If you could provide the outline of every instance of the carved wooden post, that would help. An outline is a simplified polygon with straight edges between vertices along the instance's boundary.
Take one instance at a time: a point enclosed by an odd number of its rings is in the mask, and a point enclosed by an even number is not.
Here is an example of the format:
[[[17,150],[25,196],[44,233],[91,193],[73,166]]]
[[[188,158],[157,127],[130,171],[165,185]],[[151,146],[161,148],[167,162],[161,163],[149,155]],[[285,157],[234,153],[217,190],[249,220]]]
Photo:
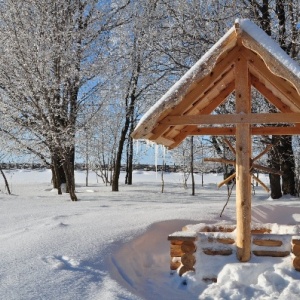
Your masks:
[[[240,261],[245,262],[249,260],[251,256],[251,178],[250,174],[251,142],[250,124],[246,123],[240,123],[236,125],[236,207],[237,229],[236,245],[237,247],[237,256]],[[248,69],[248,64],[246,59],[241,53],[236,61],[235,69],[236,73],[235,75],[236,105],[236,110],[237,114],[247,114],[251,113],[251,88]]]

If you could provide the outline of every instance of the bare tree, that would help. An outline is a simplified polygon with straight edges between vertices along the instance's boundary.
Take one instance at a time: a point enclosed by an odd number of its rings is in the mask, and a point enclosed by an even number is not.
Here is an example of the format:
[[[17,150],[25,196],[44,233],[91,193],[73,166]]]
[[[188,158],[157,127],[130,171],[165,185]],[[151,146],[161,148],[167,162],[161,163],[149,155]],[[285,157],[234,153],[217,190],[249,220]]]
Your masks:
[[[75,136],[78,126],[78,115],[82,113],[87,102],[91,100],[92,95],[101,83],[101,66],[99,62],[103,61],[107,51],[105,47],[108,34],[111,29],[124,23],[120,15],[121,11],[125,8],[128,2],[122,0],[120,5],[114,4],[112,8],[109,3],[101,4],[97,1],[52,1],[42,0],[22,1],[8,0],[1,3],[0,10],[1,19],[0,32],[1,47],[0,74],[1,99],[3,111],[9,116],[16,126],[23,128],[27,135],[34,138],[47,149],[51,160],[54,181],[60,193],[60,188],[62,181],[66,181],[68,191],[72,200],[76,202],[74,171],[75,143]]]

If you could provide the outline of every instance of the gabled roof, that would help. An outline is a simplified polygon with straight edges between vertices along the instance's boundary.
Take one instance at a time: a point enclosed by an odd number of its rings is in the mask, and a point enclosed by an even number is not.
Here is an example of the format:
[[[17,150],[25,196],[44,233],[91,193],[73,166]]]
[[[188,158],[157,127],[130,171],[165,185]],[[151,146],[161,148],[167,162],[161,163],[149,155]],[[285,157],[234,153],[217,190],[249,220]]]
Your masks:
[[[132,134],[133,139],[147,139],[174,149],[187,135],[201,134],[198,126],[205,123],[205,117],[226,100],[226,98],[235,90],[235,62],[237,57],[242,54],[247,60],[252,85],[269,101],[273,104],[283,113],[300,113],[300,66],[294,61],[262,30],[249,20],[236,20],[235,25],[168,91],[142,118]],[[183,122],[178,122],[174,125],[171,121],[172,117],[181,117]],[[193,116],[201,116],[199,123],[191,122]]]

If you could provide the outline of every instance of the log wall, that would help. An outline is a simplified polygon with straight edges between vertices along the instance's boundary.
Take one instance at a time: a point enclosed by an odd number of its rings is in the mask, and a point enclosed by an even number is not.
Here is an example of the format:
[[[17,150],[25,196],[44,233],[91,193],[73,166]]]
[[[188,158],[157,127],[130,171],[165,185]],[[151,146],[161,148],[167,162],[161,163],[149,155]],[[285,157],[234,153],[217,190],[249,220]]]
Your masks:
[[[167,237],[170,242],[170,269],[173,271],[177,271],[180,276],[189,271],[195,271],[197,244],[200,251],[208,256],[221,255],[225,256],[230,255],[235,251],[235,237],[234,228],[228,227],[229,228],[216,225],[210,225],[202,228],[197,232],[188,231],[186,227],[182,231],[173,233]],[[287,256],[292,255],[292,263],[295,270],[300,272],[300,236],[272,234],[270,229],[262,227],[260,228],[251,229],[251,241],[252,255],[259,256],[284,257]],[[216,282],[218,278],[203,278],[204,281],[209,282]]]

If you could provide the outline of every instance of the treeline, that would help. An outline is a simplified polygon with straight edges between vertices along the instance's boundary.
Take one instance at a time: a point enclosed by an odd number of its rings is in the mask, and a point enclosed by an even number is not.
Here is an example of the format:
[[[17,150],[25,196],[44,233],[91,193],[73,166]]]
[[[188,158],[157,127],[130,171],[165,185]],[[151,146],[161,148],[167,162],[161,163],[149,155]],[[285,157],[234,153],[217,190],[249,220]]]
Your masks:
[[[1,54],[0,59],[0,107],[1,121],[0,128],[2,161],[8,161],[12,155],[28,154],[52,170],[54,186],[61,195],[61,184],[65,182],[71,199],[76,202],[74,169],[76,157],[103,176],[106,183],[111,185],[114,192],[119,190],[119,175],[125,163],[126,184],[132,184],[132,173],[134,165],[143,152],[139,151],[130,136],[140,118],[168,89],[179,78],[233,25],[236,18],[249,18],[271,35],[294,60],[299,61],[300,34],[299,29],[299,1],[278,0],[204,1],[177,0],[173,1],[158,0],[150,1],[121,0],[115,1],[82,0],[60,1],[37,0],[21,1],[6,0],[1,2],[0,9],[1,22],[0,27]],[[257,147],[271,143],[275,145],[269,154],[267,163],[270,167],[284,170],[284,176],[270,175],[272,197],[277,198],[286,193],[294,194],[297,187],[297,162],[295,158],[295,141],[288,137],[276,137],[268,136],[256,140]],[[256,101],[254,109],[260,112],[273,110],[260,95],[253,91]],[[209,142],[218,156],[225,154],[220,137],[212,137]],[[234,109],[230,100],[217,113],[227,113]],[[195,138],[195,143],[201,143]]]

